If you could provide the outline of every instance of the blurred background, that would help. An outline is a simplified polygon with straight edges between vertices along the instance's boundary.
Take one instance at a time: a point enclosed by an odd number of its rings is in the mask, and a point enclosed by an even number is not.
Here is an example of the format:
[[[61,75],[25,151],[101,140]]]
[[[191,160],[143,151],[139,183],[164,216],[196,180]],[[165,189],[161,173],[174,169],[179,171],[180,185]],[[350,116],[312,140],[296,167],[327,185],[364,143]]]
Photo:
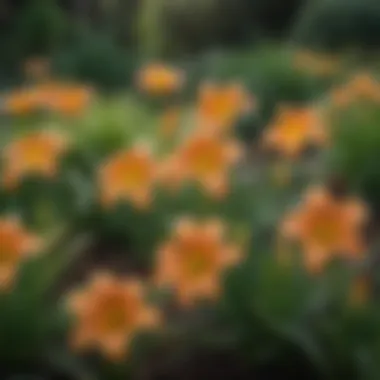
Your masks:
[[[3,0],[0,9],[2,55],[1,60],[1,83],[5,85],[12,80],[18,80],[23,61],[32,56],[48,56],[53,60],[56,73],[73,76],[109,88],[116,88],[130,83],[131,71],[142,60],[152,57],[181,60],[189,62],[228,50],[246,50],[246,56],[259,45],[276,42],[299,45],[337,52],[344,50],[374,52],[379,45],[379,3],[375,0],[319,0],[291,0],[287,1],[273,0],[264,1],[258,0],[119,0],[89,1],[17,0]]]

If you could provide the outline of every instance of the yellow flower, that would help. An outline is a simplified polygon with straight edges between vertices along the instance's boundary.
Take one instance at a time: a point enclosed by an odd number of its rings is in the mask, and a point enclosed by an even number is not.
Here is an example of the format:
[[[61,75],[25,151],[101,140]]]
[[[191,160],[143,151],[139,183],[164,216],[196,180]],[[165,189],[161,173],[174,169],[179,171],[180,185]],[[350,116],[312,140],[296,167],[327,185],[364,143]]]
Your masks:
[[[129,150],[120,152],[113,156],[101,167],[99,175],[99,184],[102,203],[106,206],[111,206],[120,201],[126,200],[130,201],[136,206],[140,208],[147,208],[152,200],[153,187],[157,177],[157,167],[150,151],[146,146],[136,146]]]
[[[137,75],[137,87],[143,92],[153,96],[167,96],[179,92],[184,85],[185,77],[184,72],[178,69],[158,63],[154,63],[142,68]]]
[[[233,83],[225,85],[219,85],[211,83],[206,83],[201,86],[198,100],[197,111],[198,123],[200,130],[209,129],[220,132],[224,132],[232,127],[243,113],[256,107],[255,99],[248,95],[243,86],[238,83]]]
[[[216,197],[224,196],[228,190],[228,177],[230,170],[240,157],[242,152],[238,144],[232,140],[222,140],[208,133],[196,133],[186,140],[166,163],[166,176],[162,175],[169,181],[174,181],[175,184],[183,183],[187,181],[194,181],[203,189],[208,193]]]
[[[311,144],[323,145],[327,143],[328,137],[326,129],[317,110],[310,108],[295,108],[281,107],[277,113],[272,123],[264,133],[264,145],[277,151],[287,157],[293,158],[299,155],[305,148]]]
[[[75,323],[71,337],[71,343],[76,350],[91,349],[99,349],[108,357],[113,360],[122,360],[126,354],[133,338],[141,330],[157,326],[161,318],[158,310],[148,305],[144,299],[144,288],[141,282],[133,278],[118,278],[108,273],[96,273],[86,286],[71,293],[68,298],[68,308],[75,318]]]
[[[58,160],[65,151],[67,147],[67,143],[62,135],[48,131],[39,131],[37,132],[32,132],[25,136],[11,143],[5,148],[3,153],[4,169],[4,183],[5,187],[10,189],[18,186],[21,180],[25,177],[31,175],[37,175],[42,177],[51,178],[56,175],[58,167]]]
[[[359,258],[365,249],[364,240],[361,230],[367,218],[367,209],[358,199],[338,199],[332,196],[326,189],[320,188],[311,188],[306,194],[305,198],[302,204],[286,218],[281,231],[284,237],[298,240],[302,246],[306,266],[312,272],[318,272],[334,257],[338,256],[352,258]]]
[[[0,290],[8,289],[12,284],[20,266],[26,259],[38,252],[41,247],[41,241],[23,227],[17,218],[0,218]]]
[[[177,224],[170,239],[160,247],[157,258],[156,275],[155,280],[159,286],[173,286],[182,306],[189,306],[199,299],[216,299],[221,292],[221,275],[227,268],[236,264],[241,260],[241,254],[237,247],[226,242],[224,223],[219,220],[210,220],[199,222],[191,219],[183,218]]]

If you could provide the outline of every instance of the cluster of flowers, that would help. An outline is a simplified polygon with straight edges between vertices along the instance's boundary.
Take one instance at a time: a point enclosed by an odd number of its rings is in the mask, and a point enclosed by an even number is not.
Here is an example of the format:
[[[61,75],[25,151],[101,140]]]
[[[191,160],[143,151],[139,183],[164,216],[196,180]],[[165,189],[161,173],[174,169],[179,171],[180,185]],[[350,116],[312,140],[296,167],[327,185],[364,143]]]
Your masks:
[[[201,87],[196,107],[195,129],[185,137],[168,157],[159,161],[148,146],[138,144],[111,156],[99,167],[98,178],[99,202],[105,207],[111,207],[121,200],[129,202],[139,209],[148,208],[153,200],[155,186],[161,184],[168,185],[172,191],[191,181],[198,184],[210,197],[222,198],[228,191],[229,173],[243,152],[232,136],[232,127],[243,112],[256,110],[257,105],[254,98],[239,83],[221,84],[208,83]],[[216,299],[221,290],[221,275],[227,268],[240,262],[244,256],[237,244],[228,242],[228,227],[221,219],[200,220],[183,216],[174,226],[170,236],[157,250],[153,283],[158,287],[170,285],[175,291],[179,304],[186,308],[200,298]],[[98,347],[111,357],[119,358],[125,355],[128,344],[136,331],[157,326],[162,319],[161,312],[146,301],[146,289],[143,282],[135,278],[123,279],[109,273],[96,273],[89,283],[69,296],[68,308],[76,318],[72,341],[76,348]],[[368,218],[368,210],[358,199],[335,198],[326,188],[320,187],[308,190],[304,201],[286,217],[280,228],[283,237],[301,242],[306,267],[313,273],[320,271],[333,257],[360,258],[365,248],[362,227]],[[26,175],[35,174],[50,178],[58,174],[60,159],[70,144],[61,134],[38,130],[10,143],[2,154],[3,173],[2,184],[6,189],[15,189]],[[263,136],[264,145],[275,149],[285,157],[297,158],[310,142],[320,146],[328,143],[329,135],[319,110],[314,107],[296,108],[282,106]],[[43,250],[41,242],[21,225],[21,221],[3,217],[0,221],[0,282],[3,288],[11,284],[20,265],[30,254]],[[185,83],[185,76],[180,70],[161,65],[152,65],[142,69],[138,76],[139,88],[151,95],[159,96],[177,93]],[[170,109],[163,115],[164,133],[173,134],[181,121],[178,113]]]
[[[0,112],[12,115],[28,115],[39,112],[51,112],[66,116],[78,116],[86,109],[90,102],[94,92],[87,86],[55,80],[52,79],[50,73],[50,66],[47,60],[36,58],[26,62],[25,73],[27,77],[31,82],[28,86],[18,89],[6,95],[0,103]]]

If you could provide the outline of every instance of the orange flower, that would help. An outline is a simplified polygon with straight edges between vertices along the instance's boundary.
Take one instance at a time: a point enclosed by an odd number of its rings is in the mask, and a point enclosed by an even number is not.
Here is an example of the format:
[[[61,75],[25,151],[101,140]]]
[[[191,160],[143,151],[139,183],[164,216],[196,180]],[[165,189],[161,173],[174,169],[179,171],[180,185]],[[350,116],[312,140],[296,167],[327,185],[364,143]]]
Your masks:
[[[0,218],[0,289],[4,290],[6,288],[12,285],[12,283],[22,262],[35,253],[42,247],[39,239],[25,230],[18,220],[14,218]]]
[[[228,185],[228,174],[231,167],[239,158],[241,154],[240,148],[234,141],[230,140],[225,141],[214,137],[210,134],[198,133],[189,138],[171,158],[167,162],[167,168],[169,172],[166,173],[168,178],[175,179],[175,183],[183,182],[188,180],[197,182],[204,190],[217,197],[222,196],[226,193]]]
[[[155,182],[157,175],[157,169],[151,153],[147,147],[143,146],[136,146],[129,150],[121,152],[110,158],[100,170],[99,183],[102,202],[106,207],[114,204],[121,200],[128,200],[135,204],[138,208],[146,208],[152,200],[152,188]]]
[[[316,75],[324,76],[328,76],[334,74],[339,70],[340,64],[339,60],[335,57],[319,54],[309,51],[296,52],[295,56],[294,63],[297,68],[304,70]]]
[[[355,101],[356,100],[367,100],[376,102],[380,102],[380,85],[376,79],[368,73],[360,73],[355,76],[346,85],[336,89],[332,93],[332,99],[335,105],[340,106],[346,106]]]
[[[5,111],[11,114],[20,115],[27,114],[38,111],[47,111],[58,112],[70,116],[75,116],[81,113],[88,105],[91,99],[92,92],[89,88],[82,86],[64,84],[60,83],[48,82],[26,89],[18,90],[10,94],[5,98],[4,107]]]
[[[55,176],[57,172],[58,162],[59,157],[63,154],[67,147],[66,141],[62,135],[48,131],[33,132],[11,143],[5,149],[3,154],[4,162],[4,183],[7,188],[15,188],[25,176],[32,175],[38,175],[44,177],[50,178]]]
[[[380,86],[374,77],[369,74],[363,73],[355,76],[352,80],[350,84],[350,88],[358,95],[372,100],[380,101]]]
[[[273,148],[284,155],[288,157],[292,158],[298,155],[311,143],[321,145],[326,144],[328,136],[326,130],[322,124],[321,117],[315,109],[307,108],[295,108],[281,107],[276,115],[274,120],[267,130],[264,134],[264,144],[268,147]]]
[[[334,106],[342,107],[346,107],[347,106],[353,101],[355,96],[354,95],[346,86],[343,87],[335,89],[331,92],[331,96],[332,102]]]
[[[61,86],[49,92],[49,89],[47,89],[47,95],[46,104],[49,109],[57,112],[67,116],[77,116],[81,114],[88,106],[91,100],[92,92],[89,88],[83,86],[67,85],[61,85]]]
[[[160,320],[159,311],[144,302],[144,289],[140,281],[133,279],[121,279],[106,273],[96,273],[87,286],[73,292],[68,298],[68,308],[75,318],[75,324],[72,335],[72,346],[78,350],[95,348],[101,350],[105,355],[114,360],[122,359],[127,352],[132,340],[137,332],[143,329],[157,326]]]
[[[184,74],[181,70],[158,63],[154,63],[143,68],[137,75],[137,84],[140,90],[150,95],[157,96],[167,96],[178,92],[183,87],[185,78]]]
[[[30,89],[22,89],[13,92],[7,95],[4,100],[3,109],[8,113],[12,115],[26,115],[36,111],[39,105],[39,101],[38,94],[34,90]]]
[[[224,131],[234,125],[242,113],[255,107],[254,101],[253,100],[239,83],[234,83],[226,85],[218,85],[210,83],[205,83],[200,89],[197,110],[199,127],[202,129],[210,129],[218,131]]]
[[[183,306],[189,306],[198,299],[216,299],[220,292],[221,276],[224,270],[240,261],[241,257],[239,250],[234,246],[225,242],[225,226],[220,220],[210,220],[202,222],[197,222],[191,219],[183,218],[178,222],[170,239],[160,247],[157,258],[156,281],[159,286],[173,286],[176,290],[179,301]]]
[[[160,164],[159,169],[158,176],[160,183],[164,185],[166,190],[170,191],[172,194],[180,190],[186,179],[184,175],[183,171],[181,167],[181,163],[176,154],[174,154],[163,160]]]
[[[181,115],[181,111],[177,107],[174,107],[167,109],[162,116],[160,128],[160,132],[162,136],[166,138],[170,138],[173,137],[178,128],[180,124]]]
[[[353,199],[340,200],[335,198],[326,190],[322,188],[312,188],[307,193],[304,202],[293,212],[286,218],[282,228],[282,232],[285,237],[299,240],[302,246],[304,254],[306,267],[313,272],[321,270],[326,263],[334,256],[341,256],[351,258],[359,258],[365,249],[361,229],[367,217],[367,212],[366,208],[359,200]]]

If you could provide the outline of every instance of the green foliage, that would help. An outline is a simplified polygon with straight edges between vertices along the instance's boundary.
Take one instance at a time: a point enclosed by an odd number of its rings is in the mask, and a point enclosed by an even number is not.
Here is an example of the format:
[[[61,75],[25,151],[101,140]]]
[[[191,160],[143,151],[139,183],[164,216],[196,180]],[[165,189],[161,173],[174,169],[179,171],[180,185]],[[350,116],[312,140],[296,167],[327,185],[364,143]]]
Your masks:
[[[140,49],[140,53],[145,56],[150,58],[160,56],[166,50],[164,34],[165,35],[166,26],[163,21],[164,0],[155,1],[149,0],[145,0],[140,3],[138,14],[138,21],[137,25]]]
[[[67,350],[65,342],[65,332],[68,326],[68,321],[64,312],[61,307],[60,294],[55,294],[52,287],[60,273],[75,252],[75,244],[71,241],[57,251],[53,252],[39,252],[38,257],[30,259],[22,268],[15,281],[12,291],[2,293],[0,297],[0,304],[2,312],[0,318],[0,354],[2,362],[2,375],[27,374],[31,376],[51,374],[55,376],[80,376],[81,367]]]
[[[145,0],[140,8],[140,31],[145,52],[164,54],[187,54],[197,53],[214,46],[227,46],[235,44],[243,44],[257,40],[258,36],[277,37],[287,33],[290,25],[304,0],[293,0],[285,2],[274,0],[267,1],[259,0],[183,0],[175,2],[166,0],[155,1]]]
[[[60,8],[55,0],[36,0],[28,2],[27,6],[21,9],[16,18],[11,35],[13,48],[18,58],[24,58],[30,55],[49,55],[61,44],[67,32],[68,24],[67,16]]]
[[[66,122],[58,121],[63,129],[71,129],[78,153],[89,152],[94,164],[98,163],[99,158],[103,158],[110,154],[133,144],[135,140],[140,138],[150,140],[154,133],[155,123],[155,114],[148,108],[131,96],[119,95],[120,96],[98,99],[88,111],[84,117],[75,121],[70,121]],[[72,127],[73,122],[75,124],[73,129]]]
[[[105,90],[118,90],[130,85],[135,67],[135,61],[132,56],[119,46],[107,35],[80,28],[71,38],[67,44],[61,48],[53,58],[55,70],[59,74],[65,77],[73,78]]]
[[[294,34],[294,39],[302,44],[316,48],[339,49],[361,48],[368,49],[379,45],[380,29],[380,3],[375,0],[315,0],[309,2],[295,27]]]
[[[23,72],[23,65],[29,57],[39,55],[50,55],[61,45],[65,38],[70,27],[68,18],[66,13],[60,8],[55,0],[35,0],[28,1],[17,11],[9,26],[4,28],[0,34],[0,44],[2,48],[2,54],[0,62],[0,89],[17,84],[21,80]]]
[[[378,127],[380,116],[378,105],[369,103],[357,103],[344,110],[336,110],[332,123],[334,139],[334,145],[330,155],[327,167],[330,168],[330,173],[337,176],[345,181],[350,188],[356,191],[374,207],[377,212],[380,210],[379,195],[380,189],[380,179],[378,169],[378,163],[380,159],[380,131]]]

